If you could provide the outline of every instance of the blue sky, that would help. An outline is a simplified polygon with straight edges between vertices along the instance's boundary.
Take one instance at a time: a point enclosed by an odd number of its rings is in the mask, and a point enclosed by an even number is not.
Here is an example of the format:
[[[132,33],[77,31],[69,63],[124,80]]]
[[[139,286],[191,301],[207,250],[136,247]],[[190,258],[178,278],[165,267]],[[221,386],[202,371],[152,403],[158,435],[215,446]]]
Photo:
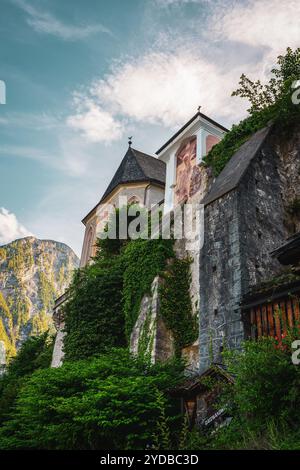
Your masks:
[[[298,1],[268,0],[230,1],[188,0],[0,0],[0,79],[6,83],[6,105],[0,105],[0,245],[30,233],[40,238],[49,238],[66,242],[80,255],[83,233],[82,218],[100,198],[127,148],[127,135],[134,135],[134,146],[151,154],[202,105],[202,111],[227,126],[239,121],[246,113],[247,104],[229,96],[244,71],[254,78],[266,79],[277,55],[288,46],[299,47],[299,29],[300,5]]]

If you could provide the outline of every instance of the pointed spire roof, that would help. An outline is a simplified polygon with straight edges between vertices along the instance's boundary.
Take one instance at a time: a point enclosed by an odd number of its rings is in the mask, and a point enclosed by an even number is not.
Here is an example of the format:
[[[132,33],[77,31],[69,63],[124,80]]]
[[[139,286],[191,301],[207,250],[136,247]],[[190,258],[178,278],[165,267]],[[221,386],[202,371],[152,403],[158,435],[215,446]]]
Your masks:
[[[145,181],[155,183],[164,187],[165,183],[166,167],[164,162],[156,158],[135,149],[129,146],[127,151],[121,163],[101,199],[100,203],[104,201],[109,194],[120,184],[122,184]]]

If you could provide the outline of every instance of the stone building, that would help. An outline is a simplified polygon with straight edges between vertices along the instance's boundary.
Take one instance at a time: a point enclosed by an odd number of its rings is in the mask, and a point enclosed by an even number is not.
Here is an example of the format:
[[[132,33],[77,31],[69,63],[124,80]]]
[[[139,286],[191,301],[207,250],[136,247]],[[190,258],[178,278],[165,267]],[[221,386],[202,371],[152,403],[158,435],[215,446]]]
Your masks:
[[[243,340],[248,334],[250,313],[243,303],[249,292],[267,280],[281,273],[282,265],[272,253],[300,228],[299,218],[300,206],[300,127],[295,125],[288,136],[280,133],[271,125],[259,131],[240,147],[217,178],[213,177],[211,169],[203,163],[203,158],[215,143],[221,140],[227,130],[222,126],[198,111],[185,125],[158,150],[156,158],[129,147],[116,173],[100,201],[83,220],[86,229],[80,266],[86,265],[92,256],[97,235],[108,217],[107,205],[118,207],[119,196],[124,195],[130,200],[147,207],[164,201],[164,211],[165,217],[178,206],[188,202],[201,203],[205,210],[201,229],[204,233],[204,243],[201,249],[189,253],[186,240],[177,240],[174,247],[178,257],[192,256],[190,293],[195,314],[199,315],[199,339],[192,345],[182,351],[192,371],[204,372],[213,363],[221,361],[221,354],[224,347],[239,348]],[[174,346],[171,332],[166,329],[159,314],[159,299],[157,295],[158,277],[153,280],[152,292],[142,300],[139,316],[131,336],[131,351],[137,351],[146,313],[150,307],[153,332],[150,352],[153,361],[165,359],[173,354]],[[60,364],[62,359],[62,331],[63,319],[59,319],[60,300],[58,300],[54,315],[59,321],[54,366]]]

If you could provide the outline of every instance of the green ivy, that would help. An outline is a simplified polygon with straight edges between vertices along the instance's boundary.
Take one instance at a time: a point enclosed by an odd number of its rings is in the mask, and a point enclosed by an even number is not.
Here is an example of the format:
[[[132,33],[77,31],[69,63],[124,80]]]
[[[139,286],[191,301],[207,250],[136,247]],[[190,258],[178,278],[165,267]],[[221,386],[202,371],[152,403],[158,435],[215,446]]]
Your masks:
[[[124,268],[121,256],[111,256],[110,259],[98,259],[91,265],[77,271],[69,291],[69,300],[64,308],[66,337],[64,343],[65,360],[76,360],[99,354],[113,347],[126,345],[124,328],[125,324],[122,303],[123,277]]]
[[[126,335],[129,340],[129,338],[138,316],[142,299],[145,294],[150,294],[152,282],[157,275],[162,274],[166,267],[167,260],[174,257],[173,244],[173,240],[169,239],[165,240],[159,239],[155,240],[144,240],[140,239],[132,241],[128,244],[123,253],[125,267],[124,276],[123,297],[126,328]]]
[[[197,319],[193,314],[189,290],[190,282],[190,260],[176,260],[173,246],[175,241],[171,239],[142,239],[122,241],[107,238],[98,240],[98,250],[92,264],[78,271],[69,291],[69,300],[65,307],[65,332],[67,333],[64,345],[65,356],[66,360],[75,360],[99,354],[113,347],[128,345],[132,331],[139,315],[142,299],[146,294],[151,295],[151,286],[156,276],[164,277],[164,285],[161,290],[162,300],[162,314],[168,328],[172,330],[176,344],[176,351],[179,355],[182,348],[194,342],[198,335],[197,326]],[[151,325],[151,310],[140,332],[138,354],[145,359],[149,355],[153,341],[153,332],[155,325]]]
[[[175,343],[175,353],[180,356],[181,349],[193,343],[198,338],[198,319],[193,313],[192,304],[189,290],[191,281],[190,267],[191,259],[175,259],[163,275],[163,282],[160,288],[160,312],[166,325],[173,332]]]

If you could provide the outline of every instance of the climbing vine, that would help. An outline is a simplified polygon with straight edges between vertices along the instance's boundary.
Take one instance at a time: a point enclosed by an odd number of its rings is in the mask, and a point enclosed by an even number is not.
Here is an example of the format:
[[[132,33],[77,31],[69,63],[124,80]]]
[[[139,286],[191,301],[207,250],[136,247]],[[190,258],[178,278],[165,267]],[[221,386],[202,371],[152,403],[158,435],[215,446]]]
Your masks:
[[[193,313],[189,288],[191,281],[190,267],[191,259],[177,259],[175,258],[163,275],[163,281],[160,288],[160,310],[162,317],[165,322],[167,327],[171,330],[174,336],[175,344],[175,353],[180,356],[181,349],[193,343],[198,338],[197,318]]]
[[[64,346],[66,360],[75,360],[100,354],[113,347],[121,347],[126,344],[124,330],[124,316],[122,306],[123,271],[122,257],[112,255],[110,259],[99,259],[93,264],[77,272],[75,276],[69,291],[69,300],[64,307],[66,336]]]
[[[146,294],[151,295],[151,287],[156,275],[164,279],[163,285],[159,290],[161,297],[161,311],[167,327],[173,332],[178,355],[183,347],[193,343],[197,336],[197,320],[193,315],[189,290],[190,282],[190,260],[178,260],[175,256],[173,239],[154,239],[118,240],[106,238],[98,241],[98,250],[93,263],[85,268],[78,271],[69,290],[69,300],[65,308],[65,330],[67,334],[64,346],[66,358],[72,360],[102,353],[112,347],[129,345],[131,335],[139,315],[142,299]],[[151,307],[141,328],[138,341],[138,354],[146,360],[153,346],[155,325],[151,317]]]
[[[160,239],[148,240],[139,239],[130,242],[125,249],[123,254],[125,267],[124,276],[123,297],[127,339],[129,338],[135,323],[138,317],[141,301],[144,295],[151,292],[151,285],[155,277],[163,272],[166,266],[167,259],[174,257],[173,244],[173,240],[169,239],[165,240]]]

